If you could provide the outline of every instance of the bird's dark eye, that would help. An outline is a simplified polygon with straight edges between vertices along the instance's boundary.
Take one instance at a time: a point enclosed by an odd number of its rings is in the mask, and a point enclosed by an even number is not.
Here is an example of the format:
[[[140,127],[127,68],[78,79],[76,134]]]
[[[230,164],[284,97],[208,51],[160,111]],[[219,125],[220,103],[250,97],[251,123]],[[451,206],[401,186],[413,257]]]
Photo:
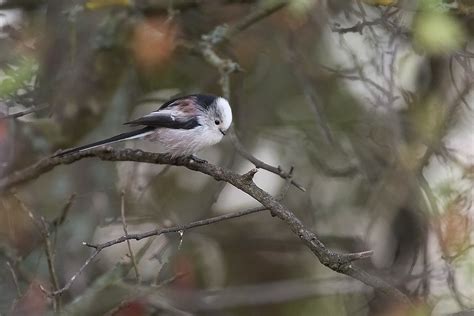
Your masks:
[[[215,120],[215,124],[218,125],[220,124],[220,120]]]

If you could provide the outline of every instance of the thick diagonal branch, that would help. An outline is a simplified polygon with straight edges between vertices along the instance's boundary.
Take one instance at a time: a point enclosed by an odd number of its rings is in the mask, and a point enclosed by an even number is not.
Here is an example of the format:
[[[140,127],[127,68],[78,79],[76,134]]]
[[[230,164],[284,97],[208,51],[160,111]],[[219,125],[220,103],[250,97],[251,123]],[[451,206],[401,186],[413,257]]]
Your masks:
[[[186,157],[173,158],[168,155],[152,153],[129,149],[119,150],[114,150],[110,148],[99,148],[91,150],[80,152],[64,157],[58,157],[46,158],[33,165],[6,178],[0,180],[0,190],[7,189],[38,177],[59,165],[70,164],[83,158],[96,157],[105,161],[131,161],[156,164],[164,164],[180,166],[209,175],[218,181],[225,181],[246,193],[259,202],[275,216],[282,220],[317,257],[322,264],[337,272],[353,277],[395,299],[406,304],[410,304],[409,300],[402,292],[383,280],[359,269],[351,263],[355,260],[370,256],[371,252],[356,256],[352,254],[339,254],[330,250],[319,240],[318,236],[306,228],[293,212],[283,205],[274,197],[256,185],[253,181],[249,181],[248,177],[240,175],[230,170],[207,163],[198,163]]]

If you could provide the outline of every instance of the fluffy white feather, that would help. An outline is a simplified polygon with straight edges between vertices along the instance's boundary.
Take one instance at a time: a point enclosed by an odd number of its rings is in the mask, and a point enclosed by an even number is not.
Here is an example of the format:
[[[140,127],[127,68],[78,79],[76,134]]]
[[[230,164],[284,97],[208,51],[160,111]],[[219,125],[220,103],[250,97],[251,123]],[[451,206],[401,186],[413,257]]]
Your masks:
[[[223,123],[222,121],[222,123],[225,130],[229,129],[230,126],[232,122],[233,117],[232,116],[232,111],[229,103],[226,99],[222,97],[218,97],[216,101],[217,108],[218,108],[222,116]]]

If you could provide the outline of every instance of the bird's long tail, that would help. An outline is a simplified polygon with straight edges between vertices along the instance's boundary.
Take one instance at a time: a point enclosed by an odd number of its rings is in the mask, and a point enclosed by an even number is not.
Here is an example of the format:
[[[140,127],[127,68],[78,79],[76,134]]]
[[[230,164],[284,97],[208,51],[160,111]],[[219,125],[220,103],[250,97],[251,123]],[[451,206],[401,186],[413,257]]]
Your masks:
[[[53,157],[59,157],[73,153],[78,152],[89,149],[121,141],[133,139],[143,137],[147,135],[152,133],[156,129],[153,127],[144,127],[144,128],[128,132],[122,133],[112,137],[99,141],[85,145],[76,147],[62,151],[54,155]]]

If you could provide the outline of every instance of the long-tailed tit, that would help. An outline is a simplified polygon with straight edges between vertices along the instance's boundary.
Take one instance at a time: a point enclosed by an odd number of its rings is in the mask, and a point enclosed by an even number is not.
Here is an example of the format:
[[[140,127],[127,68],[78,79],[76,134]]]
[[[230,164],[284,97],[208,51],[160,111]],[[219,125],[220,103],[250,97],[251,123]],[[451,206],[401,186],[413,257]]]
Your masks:
[[[165,103],[157,110],[135,120],[125,123],[125,124],[140,128],[127,132],[96,142],[62,151],[54,156],[61,156],[116,142],[133,139],[144,139],[161,143],[172,156],[185,156],[192,155],[204,148],[220,142],[232,123],[232,112],[228,101],[224,98],[212,95],[196,94],[173,99]]]

